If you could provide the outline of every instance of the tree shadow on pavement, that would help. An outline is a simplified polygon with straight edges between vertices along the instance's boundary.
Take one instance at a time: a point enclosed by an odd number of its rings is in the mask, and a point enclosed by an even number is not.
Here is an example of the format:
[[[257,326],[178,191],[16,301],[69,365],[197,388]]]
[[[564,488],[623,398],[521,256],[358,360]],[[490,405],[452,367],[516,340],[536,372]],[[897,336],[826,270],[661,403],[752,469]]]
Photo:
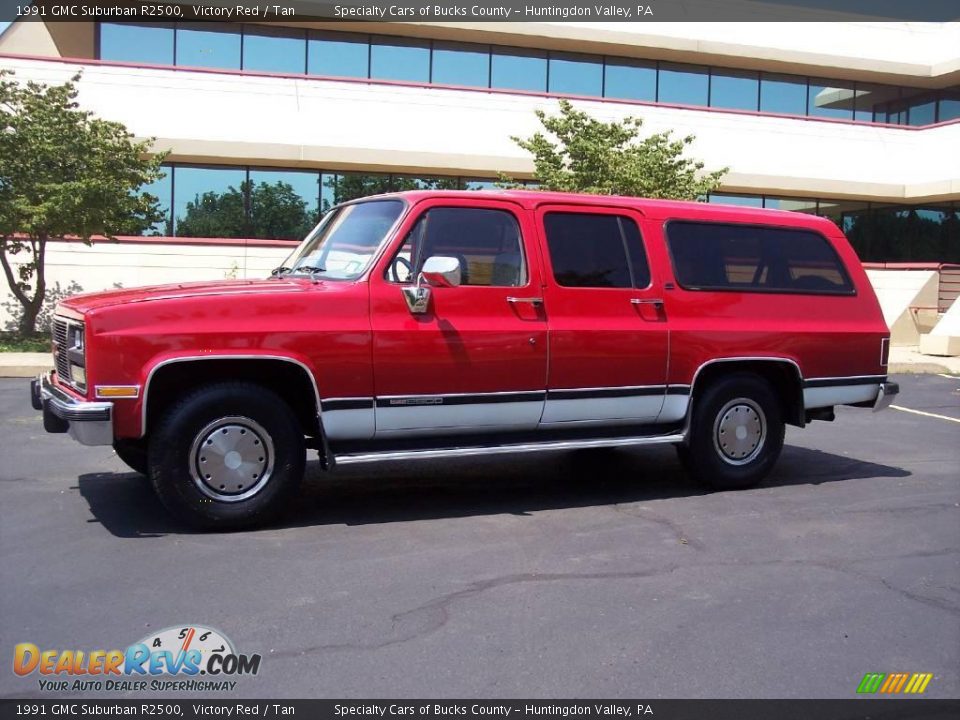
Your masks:
[[[346,467],[327,475],[316,462],[309,463],[301,496],[277,527],[359,525],[502,514],[522,516],[545,510],[608,505],[704,495],[707,491],[684,475],[673,448],[662,447],[637,450],[590,450],[404,463],[398,462]],[[109,472],[85,474],[79,477],[79,492],[88,503],[94,519],[117,537],[151,537],[194,532],[174,519],[155,497],[148,481],[138,474]],[[771,488],[878,477],[908,477],[911,473],[903,469],[802,447],[787,446],[774,472],[761,487]]]

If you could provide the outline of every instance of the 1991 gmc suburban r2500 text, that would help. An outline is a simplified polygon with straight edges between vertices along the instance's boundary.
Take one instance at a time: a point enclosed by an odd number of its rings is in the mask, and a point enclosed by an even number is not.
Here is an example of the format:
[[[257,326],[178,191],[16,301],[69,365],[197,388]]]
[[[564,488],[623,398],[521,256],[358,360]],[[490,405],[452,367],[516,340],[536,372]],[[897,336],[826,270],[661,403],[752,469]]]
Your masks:
[[[335,207],[270,279],[173,285],[75,296],[60,304],[53,324],[55,371],[32,382],[32,401],[49,432],[66,432],[87,445],[111,445],[130,467],[149,476],[161,500],[179,517],[199,526],[230,528],[262,523],[275,516],[299,489],[308,446],[318,449],[324,467],[356,462],[591,447],[674,443],[687,470],[715,488],[751,487],[766,476],[781,452],[786,422],[800,427],[812,420],[832,420],[834,405],[884,408],[899,388],[885,377],[889,334],[871,286],[847,240],[829,220],[802,214],[700,204],[522,191],[501,193],[419,191],[369,198]]]

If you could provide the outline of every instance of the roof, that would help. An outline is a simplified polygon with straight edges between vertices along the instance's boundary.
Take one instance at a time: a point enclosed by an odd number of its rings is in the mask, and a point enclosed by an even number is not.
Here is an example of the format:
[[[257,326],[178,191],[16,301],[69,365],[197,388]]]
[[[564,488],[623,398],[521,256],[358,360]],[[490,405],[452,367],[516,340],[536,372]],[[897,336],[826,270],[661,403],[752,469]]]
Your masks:
[[[624,207],[637,210],[648,216],[658,218],[681,217],[765,223],[819,225],[825,222],[834,227],[832,222],[828,219],[805,213],[781,210],[689,201],[667,200],[620,196],[605,196],[590,194],[532,190],[506,190],[415,190],[384,194],[375,197],[400,197],[415,203],[423,200],[443,197],[499,199],[514,202],[531,210],[541,205],[566,204],[603,205],[609,207]]]

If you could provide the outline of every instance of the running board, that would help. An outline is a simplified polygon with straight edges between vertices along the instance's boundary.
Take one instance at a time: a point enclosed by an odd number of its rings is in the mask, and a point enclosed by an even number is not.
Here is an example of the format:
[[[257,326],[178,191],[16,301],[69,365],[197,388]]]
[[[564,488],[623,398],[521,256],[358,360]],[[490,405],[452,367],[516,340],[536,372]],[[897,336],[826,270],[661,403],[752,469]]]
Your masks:
[[[455,458],[500,454],[523,453],[609,447],[621,447],[681,443],[684,439],[684,434],[680,432],[666,435],[600,438],[577,440],[560,440],[492,445],[479,445],[456,447],[427,449],[387,450],[375,452],[338,454],[334,456],[336,465],[344,465],[377,462],[424,459]]]

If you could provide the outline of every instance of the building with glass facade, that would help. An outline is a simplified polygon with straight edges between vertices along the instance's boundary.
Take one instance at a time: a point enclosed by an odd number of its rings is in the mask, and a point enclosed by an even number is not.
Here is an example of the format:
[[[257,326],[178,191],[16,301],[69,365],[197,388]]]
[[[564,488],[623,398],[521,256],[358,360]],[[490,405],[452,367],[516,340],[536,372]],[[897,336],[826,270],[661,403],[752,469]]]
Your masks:
[[[500,172],[522,180],[533,178],[530,159],[510,138],[536,132],[535,109],[555,110],[557,98],[572,98],[579,107],[604,120],[639,115],[650,133],[666,130],[697,136],[691,151],[711,168],[729,167],[722,189],[707,200],[778,208],[827,215],[845,230],[865,261],[960,262],[960,25],[948,23],[516,23],[302,23],[291,25],[157,23],[152,25],[17,22],[0,37],[0,64],[24,79],[62,81],[83,67],[80,103],[100,116],[124,122],[139,137],[154,137],[157,150],[169,150],[167,176],[150,190],[160,198],[168,218],[151,232],[172,237],[299,239],[329,205],[362,194],[415,187],[478,188],[491,186]]]

